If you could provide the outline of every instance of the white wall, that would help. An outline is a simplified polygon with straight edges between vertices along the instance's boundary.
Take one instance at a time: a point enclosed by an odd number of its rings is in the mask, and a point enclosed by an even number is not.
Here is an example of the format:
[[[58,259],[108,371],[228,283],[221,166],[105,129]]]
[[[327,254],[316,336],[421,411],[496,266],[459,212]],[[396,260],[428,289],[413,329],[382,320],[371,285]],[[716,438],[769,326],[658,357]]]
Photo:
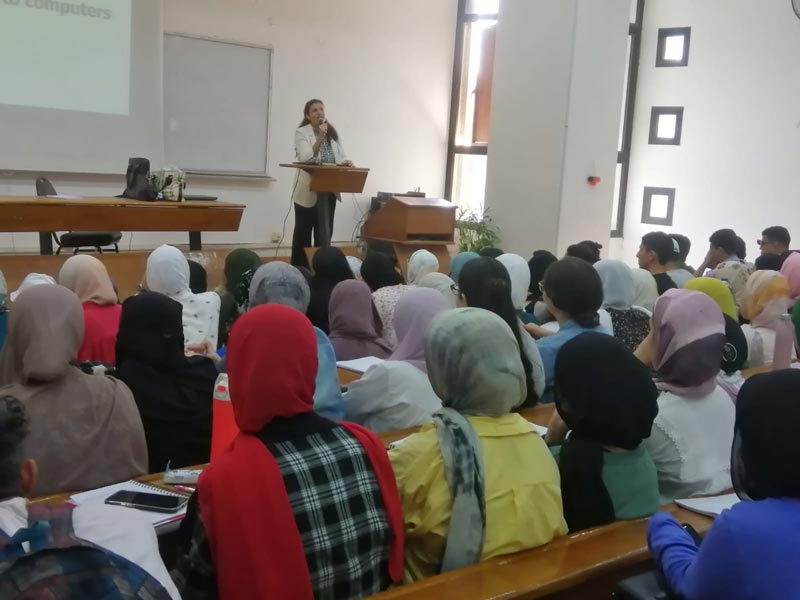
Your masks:
[[[691,265],[700,263],[708,247],[708,237],[716,228],[731,227],[746,241],[750,261],[759,254],[755,241],[766,226],[785,224],[800,242],[800,93],[800,21],[793,14],[789,0],[648,0],[646,6],[622,257],[633,264],[641,235],[652,230],[683,233],[692,239]],[[689,65],[683,68],[654,68],[658,27],[692,26]],[[648,146],[650,110],[652,106],[685,106],[681,146]],[[643,186],[676,187],[674,226],[669,228],[641,224]]]
[[[485,203],[502,233],[502,248],[527,256],[538,247],[563,252],[569,244],[588,238],[607,243],[610,230],[613,185],[625,66],[630,2],[626,0],[502,0],[499,18],[493,89],[493,105]],[[591,174],[601,177],[601,185],[590,189],[586,180]]]
[[[338,207],[333,241],[348,241],[375,191],[405,191],[418,186],[432,196],[443,196],[456,10],[456,0],[403,0],[339,0],[335,2],[305,0],[164,0],[165,30],[274,46],[269,165],[276,182],[190,176],[190,192],[218,195],[222,199],[247,205],[239,232],[203,234],[204,243],[245,243],[270,246],[270,232],[279,232],[290,204],[293,176],[277,164],[293,160],[293,133],[302,117],[303,102],[312,97],[324,98],[329,118],[339,129],[348,154],[357,164],[372,169],[363,193],[354,200],[349,194]],[[124,190],[124,177],[65,175],[50,176],[59,193],[83,195],[116,195]],[[33,195],[35,174],[0,172],[0,194]],[[185,233],[143,233],[133,233],[132,248],[151,248],[158,243],[188,243]],[[39,247],[37,234],[0,234],[0,249],[33,250]],[[294,220],[290,214],[283,246],[289,244]],[[130,240],[127,234],[122,240],[125,248]]]

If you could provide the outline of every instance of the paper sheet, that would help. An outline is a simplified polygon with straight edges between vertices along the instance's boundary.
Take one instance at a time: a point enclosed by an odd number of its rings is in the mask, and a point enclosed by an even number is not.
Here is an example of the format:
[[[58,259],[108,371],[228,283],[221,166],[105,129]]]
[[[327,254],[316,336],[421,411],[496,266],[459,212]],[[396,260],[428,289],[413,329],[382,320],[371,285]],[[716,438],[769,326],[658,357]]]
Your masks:
[[[735,493],[726,495],[700,498],[676,499],[675,503],[680,506],[687,509],[707,516],[716,517],[724,510],[729,509],[740,501],[737,495]]]

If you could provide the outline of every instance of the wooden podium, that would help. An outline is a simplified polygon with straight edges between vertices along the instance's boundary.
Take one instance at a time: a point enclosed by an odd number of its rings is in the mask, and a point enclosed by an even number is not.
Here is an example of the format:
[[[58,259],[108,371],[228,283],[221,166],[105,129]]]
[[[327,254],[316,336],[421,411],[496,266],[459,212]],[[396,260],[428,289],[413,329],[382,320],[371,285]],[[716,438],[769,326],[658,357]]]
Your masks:
[[[280,163],[281,167],[297,169],[309,173],[311,177],[310,190],[319,194],[338,193],[362,193],[368,174],[370,169],[332,165],[297,163]],[[330,246],[332,232],[329,227],[329,214],[327,202],[318,202],[318,228],[320,240],[318,246]]]
[[[450,265],[450,256],[447,246],[454,243],[454,235],[456,215],[456,206],[448,200],[406,196],[394,196],[369,217],[362,228],[362,235],[367,241],[387,243],[391,244],[403,272],[407,274],[408,259],[417,249],[427,249],[437,257],[441,272],[448,273]]]

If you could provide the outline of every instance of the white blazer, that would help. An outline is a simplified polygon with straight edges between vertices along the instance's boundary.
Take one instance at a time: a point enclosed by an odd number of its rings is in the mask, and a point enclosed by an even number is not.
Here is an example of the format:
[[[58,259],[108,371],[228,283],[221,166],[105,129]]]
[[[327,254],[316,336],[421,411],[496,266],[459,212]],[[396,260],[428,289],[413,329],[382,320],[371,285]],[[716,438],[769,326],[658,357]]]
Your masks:
[[[297,129],[295,133],[295,143],[296,161],[303,163],[314,163],[319,164],[319,156],[315,158],[313,154],[313,146],[316,141],[313,125],[309,124]],[[296,204],[308,208],[314,207],[317,202],[317,193],[310,190],[311,175],[301,169],[297,169],[297,173],[292,200]],[[337,165],[343,163],[347,158],[341,142],[331,139],[331,144]]]

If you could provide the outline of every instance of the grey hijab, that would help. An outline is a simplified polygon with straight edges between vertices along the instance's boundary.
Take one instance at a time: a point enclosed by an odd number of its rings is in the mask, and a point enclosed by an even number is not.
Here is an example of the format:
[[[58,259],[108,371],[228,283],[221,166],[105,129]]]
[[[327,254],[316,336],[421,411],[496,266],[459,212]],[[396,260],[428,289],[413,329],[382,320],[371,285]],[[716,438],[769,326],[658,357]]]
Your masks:
[[[281,261],[273,261],[260,266],[255,272],[251,281],[249,293],[249,304],[250,308],[267,303],[276,303],[289,306],[305,314],[308,308],[310,300],[310,289],[308,283],[302,273],[294,267]]]
[[[453,499],[450,523],[441,570],[445,572],[479,562],[482,554],[486,530],[484,467],[480,440],[467,416],[503,416],[523,403],[527,392],[525,375],[517,342],[507,324],[496,314],[477,308],[463,308],[444,312],[434,319],[429,329],[425,353],[429,377],[433,390],[442,401],[443,407],[434,417],[445,473]]]

